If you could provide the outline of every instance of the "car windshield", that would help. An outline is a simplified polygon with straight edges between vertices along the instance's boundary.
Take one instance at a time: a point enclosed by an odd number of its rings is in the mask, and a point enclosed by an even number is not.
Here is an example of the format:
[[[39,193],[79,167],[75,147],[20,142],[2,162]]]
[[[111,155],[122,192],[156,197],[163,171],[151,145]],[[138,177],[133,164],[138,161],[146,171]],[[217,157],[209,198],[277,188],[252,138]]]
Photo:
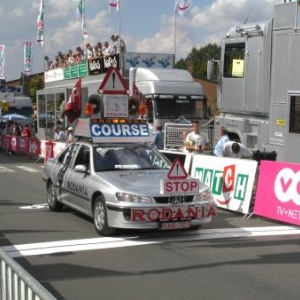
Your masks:
[[[145,145],[127,145],[123,146],[115,145],[109,145],[107,146],[99,146],[94,148],[94,168],[96,172],[102,171],[121,170],[131,170],[138,169],[136,170],[155,169],[166,169],[170,167],[170,161],[166,158],[158,151],[149,146]]]

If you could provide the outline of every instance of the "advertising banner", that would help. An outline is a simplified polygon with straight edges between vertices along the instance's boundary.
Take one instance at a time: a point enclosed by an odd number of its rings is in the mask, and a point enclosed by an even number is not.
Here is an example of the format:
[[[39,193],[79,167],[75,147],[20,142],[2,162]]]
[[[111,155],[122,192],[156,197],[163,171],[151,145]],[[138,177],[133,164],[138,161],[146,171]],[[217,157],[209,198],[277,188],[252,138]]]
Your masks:
[[[276,220],[300,226],[300,165],[296,164],[280,162],[266,161],[261,161],[256,197],[254,207],[254,214]]]
[[[256,174],[257,162],[249,159],[234,159],[222,157],[210,156],[199,154],[193,156],[191,172],[191,176],[198,179],[210,187],[214,198],[218,206],[222,208],[247,214],[249,211],[250,204],[252,199],[253,189]]]
[[[20,152],[26,154],[28,154],[29,148],[29,139],[26,137],[20,137]]]
[[[11,151],[15,152],[19,152],[20,150],[20,137],[16,136],[12,136],[11,139]]]
[[[29,147],[28,154],[32,156],[39,156],[40,154],[40,141],[37,139],[29,139]]]

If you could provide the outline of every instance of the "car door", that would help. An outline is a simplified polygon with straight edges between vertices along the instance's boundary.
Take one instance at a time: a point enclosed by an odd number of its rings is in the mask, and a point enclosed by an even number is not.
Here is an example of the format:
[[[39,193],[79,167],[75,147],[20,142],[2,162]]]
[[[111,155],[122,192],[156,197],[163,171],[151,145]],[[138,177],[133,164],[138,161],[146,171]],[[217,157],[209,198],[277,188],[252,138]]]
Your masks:
[[[70,206],[81,212],[89,214],[90,210],[90,200],[91,192],[90,188],[91,176],[91,154],[92,150],[90,146],[82,144],[79,148],[75,156],[71,166],[66,176],[66,189],[68,193],[68,201]],[[80,172],[75,170],[75,167],[79,165],[84,165],[86,168],[86,172]]]
[[[79,145],[74,143],[69,146],[58,158],[57,163],[54,167],[52,171],[52,176],[53,180],[56,190],[56,194],[58,198],[58,200],[64,203],[68,202],[69,193],[68,192],[67,187],[67,183],[66,179],[70,170],[71,163],[74,156],[79,147]]]

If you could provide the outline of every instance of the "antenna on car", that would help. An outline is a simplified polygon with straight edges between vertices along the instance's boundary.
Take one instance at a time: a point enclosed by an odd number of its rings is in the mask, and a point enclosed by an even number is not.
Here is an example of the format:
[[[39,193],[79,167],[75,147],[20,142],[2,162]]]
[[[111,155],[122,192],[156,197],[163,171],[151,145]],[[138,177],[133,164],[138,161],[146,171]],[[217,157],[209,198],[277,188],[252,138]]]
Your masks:
[[[247,16],[243,24],[246,24],[251,13],[253,9],[253,7],[251,7]]]

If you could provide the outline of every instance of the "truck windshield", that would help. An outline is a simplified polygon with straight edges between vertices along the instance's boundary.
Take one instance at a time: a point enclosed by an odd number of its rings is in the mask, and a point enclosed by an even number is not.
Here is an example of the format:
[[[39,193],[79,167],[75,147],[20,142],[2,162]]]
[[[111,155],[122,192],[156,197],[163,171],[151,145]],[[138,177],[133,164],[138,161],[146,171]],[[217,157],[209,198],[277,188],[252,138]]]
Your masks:
[[[164,98],[162,99],[160,98],[155,100],[154,106],[155,118],[158,119],[171,119],[175,120],[182,116],[188,119],[202,119],[206,117],[206,108],[204,104],[205,103],[203,99],[196,100],[192,99],[178,99]]]

